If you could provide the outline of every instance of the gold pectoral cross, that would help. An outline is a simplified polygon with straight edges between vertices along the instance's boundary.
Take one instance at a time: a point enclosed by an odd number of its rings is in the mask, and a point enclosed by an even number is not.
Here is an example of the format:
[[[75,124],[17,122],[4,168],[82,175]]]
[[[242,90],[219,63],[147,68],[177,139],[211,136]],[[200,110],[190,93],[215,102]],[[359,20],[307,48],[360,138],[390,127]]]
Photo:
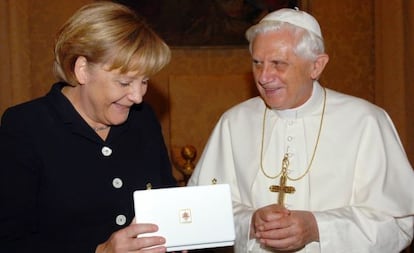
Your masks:
[[[294,193],[296,189],[292,186],[288,186],[286,185],[287,179],[287,169],[289,165],[289,163],[288,154],[285,154],[283,159],[282,162],[282,168],[280,180],[280,185],[271,185],[268,189],[272,192],[279,192],[278,200],[278,204],[284,206],[284,201],[285,193]]]

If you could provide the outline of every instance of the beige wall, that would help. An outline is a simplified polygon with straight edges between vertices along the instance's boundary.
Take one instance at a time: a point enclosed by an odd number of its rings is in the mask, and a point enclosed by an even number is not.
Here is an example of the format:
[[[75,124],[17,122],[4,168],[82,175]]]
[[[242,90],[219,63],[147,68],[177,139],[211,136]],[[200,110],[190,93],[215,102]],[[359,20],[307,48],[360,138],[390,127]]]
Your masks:
[[[312,0],[309,4],[308,9],[318,20],[321,26],[324,36],[326,44],[326,50],[330,56],[330,60],[324,73],[322,79],[325,86],[373,101],[375,100],[374,69],[374,46],[373,1],[361,1],[353,0],[341,1],[319,0]]]

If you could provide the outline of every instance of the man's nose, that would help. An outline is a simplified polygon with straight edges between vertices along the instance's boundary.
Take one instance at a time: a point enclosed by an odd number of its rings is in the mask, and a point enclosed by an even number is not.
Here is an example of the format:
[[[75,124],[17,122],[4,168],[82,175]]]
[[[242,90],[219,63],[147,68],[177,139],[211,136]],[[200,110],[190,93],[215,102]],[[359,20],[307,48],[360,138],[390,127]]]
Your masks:
[[[258,80],[260,84],[265,84],[271,81],[274,77],[274,69],[273,69],[269,66],[268,65],[264,65],[260,70],[258,74]]]

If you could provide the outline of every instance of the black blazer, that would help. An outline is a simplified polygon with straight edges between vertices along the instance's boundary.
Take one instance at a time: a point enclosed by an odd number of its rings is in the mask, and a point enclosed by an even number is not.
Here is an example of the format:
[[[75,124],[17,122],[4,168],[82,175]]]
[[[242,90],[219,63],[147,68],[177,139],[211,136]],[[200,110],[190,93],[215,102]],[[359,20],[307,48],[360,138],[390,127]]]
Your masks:
[[[46,96],[8,109],[3,113],[0,130],[0,252],[80,252],[94,252],[97,245],[107,240],[111,233],[128,225],[134,217],[132,191],[145,188],[148,182],[155,188],[177,185],[171,173],[171,166],[159,123],[152,109],[145,103],[132,107],[128,119],[123,125],[111,127],[107,140],[103,141],[87,124],[74,109],[72,105],[61,92],[64,83],[56,83]]]

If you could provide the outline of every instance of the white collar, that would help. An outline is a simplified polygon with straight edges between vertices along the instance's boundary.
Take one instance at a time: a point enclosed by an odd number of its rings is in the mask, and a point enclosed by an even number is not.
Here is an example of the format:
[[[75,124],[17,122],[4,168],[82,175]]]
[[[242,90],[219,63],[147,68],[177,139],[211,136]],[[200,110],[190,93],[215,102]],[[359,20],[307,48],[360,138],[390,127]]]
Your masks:
[[[320,85],[318,81],[314,81],[313,84],[313,88],[311,96],[305,103],[298,107],[292,109],[280,110],[272,109],[271,112],[281,118],[292,119],[300,118],[314,114],[318,114],[320,113],[320,109],[323,104],[324,97],[323,93],[323,89],[321,85]]]

